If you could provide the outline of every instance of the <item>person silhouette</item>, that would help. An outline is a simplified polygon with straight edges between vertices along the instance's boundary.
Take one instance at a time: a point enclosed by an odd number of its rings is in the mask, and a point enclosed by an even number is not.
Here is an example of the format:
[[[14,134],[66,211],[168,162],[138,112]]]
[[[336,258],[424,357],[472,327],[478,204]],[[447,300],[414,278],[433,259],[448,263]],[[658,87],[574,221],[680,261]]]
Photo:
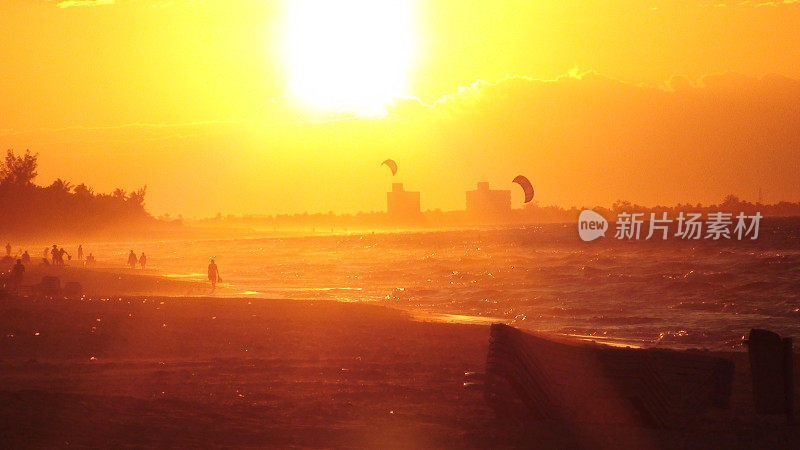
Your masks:
[[[63,247],[59,249],[59,261],[61,265],[64,265],[65,263],[63,256],[65,255],[67,256],[67,260],[71,260],[71,256]]]
[[[143,270],[145,269],[147,259],[145,254],[143,251],[140,256],[138,261],[140,265]]]
[[[11,247],[10,243],[7,243],[5,247],[6,252],[6,256],[10,256],[11,254]]]
[[[25,267],[22,263],[21,259],[17,259],[16,264],[12,268],[9,278],[9,286],[11,290],[18,294],[23,278],[25,270]]]
[[[96,262],[94,257],[92,253],[90,252],[87,257],[85,262],[85,266],[93,266],[95,263]]]
[[[52,265],[56,266],[57,264],[58,266],[58,261],[61,257],[60,253],[56,244],[53,244],[50,253],[52,260]]]
[[[29,254],[27,250],[25,250],[21,257],[23,264],[29,264],[31,260],[30,254]]]
[[[211,283],[212,287],[212,291],[214,293],[217,282],[221,282],[221,279],[219,275],[219,271],[214,259],[212,258],[208,266],[208,278]]]
[[[81,261],[84,259],[83,248],[82,250],[82,245],[79,245],[77,251],[77,258],[80,262]]]
[[[128,265],[129,265],[131,269],[135,269],[136,265],[137,265],[138,259],[135,254],[133,250],[130,250],[130,252],[128,256]]]

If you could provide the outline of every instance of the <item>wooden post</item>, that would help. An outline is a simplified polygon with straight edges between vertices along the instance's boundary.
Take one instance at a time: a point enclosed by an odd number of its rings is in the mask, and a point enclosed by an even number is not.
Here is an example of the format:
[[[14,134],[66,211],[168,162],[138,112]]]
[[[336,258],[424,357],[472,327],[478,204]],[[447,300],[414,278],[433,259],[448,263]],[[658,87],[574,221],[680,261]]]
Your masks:
[[[784,338],[782,342],[783,344],[784,385],[785,403],[785,408],[787,416],[787,420],[790,425],[794,424],[794,372],[793,367],[794,363],[793,358],[794,356],[793,351],[792,338]]]
[[[756,412],[760,414],[786,414],[788,423],[792,424],[794,420],[794,407],[793,402],[794,390],[792,338],[782,338],[777,334],[763,329],[752,329],[749,335],[748,344]]]

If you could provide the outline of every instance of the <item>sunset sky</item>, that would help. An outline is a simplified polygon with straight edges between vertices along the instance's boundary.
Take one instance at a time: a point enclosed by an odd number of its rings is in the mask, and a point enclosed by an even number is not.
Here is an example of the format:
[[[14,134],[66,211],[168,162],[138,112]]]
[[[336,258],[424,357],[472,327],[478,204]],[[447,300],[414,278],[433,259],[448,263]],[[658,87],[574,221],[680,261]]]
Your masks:
[[[619,198],[641,203],[716,202],[729,192],[754,201],[760,187],[766,201],[800,201],[800,1],[610,0],[599,1],[345,0],[339,1],[173,0],[0,0],[0,143],[6,148],[40,153],[39,184],[49,184],[56,176],[103,191],[148,185],[147,208],[156,214],[208,215],[383,210],[388,185],[395,180],[422,192],[422,208],[460,209],[464,206],[464,192],[481,179],[511,190],[514,175],[529,175],[541,204],[608,205]],[[394,180],[380,161],[394,157],[400,168]],[[514,205],[521,204],[522,193],[514,190]]]

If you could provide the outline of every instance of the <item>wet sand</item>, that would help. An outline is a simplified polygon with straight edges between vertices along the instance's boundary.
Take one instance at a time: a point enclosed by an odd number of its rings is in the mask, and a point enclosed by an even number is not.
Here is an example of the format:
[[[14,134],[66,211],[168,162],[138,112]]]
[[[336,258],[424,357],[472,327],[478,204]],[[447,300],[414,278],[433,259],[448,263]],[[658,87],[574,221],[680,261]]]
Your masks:
[[[159,276],[155,271],[114,267],[108,267],[84,268],[76,266],[66,266],[60,267],[31,264],[27,267],[22,285],[30,286],[38,284],[44,276],[54,276],[59,278],[62,286],[69,282],[77,282],[81,284],[83,294],[96,297],[115,297],[135,295],[162,295],[173,296],[206,295],[210,293],[210,284]]]
[[[121,296],[90,296],[77,300],[39,300],[7,298],[0,301],[0,444],[4,447],[75,446],[220,446],[404,448],[459,447],[628,448],[798,448],[800,429],[785,426],[784,417],[754,417],[746,354],[724,354],[737,362],[732,407],[730,411],[714,411],[687,431],[544,423],[522,425],[496,419],[479,392],[461,388],[464,371],[483,371],[488,343],[488,326],[430,321],[382,306],[339,302],[197,297],[146,297],[120,291]],[[144,278],[137,290],[157,281]],[[182,282],[166,280],[180,292]]]

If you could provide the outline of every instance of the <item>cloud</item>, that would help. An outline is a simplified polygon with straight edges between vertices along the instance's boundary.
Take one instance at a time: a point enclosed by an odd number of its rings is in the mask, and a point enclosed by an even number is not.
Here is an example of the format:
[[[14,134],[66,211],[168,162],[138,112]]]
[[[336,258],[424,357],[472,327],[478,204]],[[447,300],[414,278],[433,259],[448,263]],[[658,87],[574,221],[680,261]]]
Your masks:
[[[96,6],[107,5],[114,4],[116,0],[65,0],[57,3],[56,6],[59,8],[81,7]]]
[[[800,1],[800,0],[776,0],[772,1],[744,0],[737,1],[732,1],[703,3],[700,5],[707,7],[721,8],[730,7],[776,7],[797,5]]]

